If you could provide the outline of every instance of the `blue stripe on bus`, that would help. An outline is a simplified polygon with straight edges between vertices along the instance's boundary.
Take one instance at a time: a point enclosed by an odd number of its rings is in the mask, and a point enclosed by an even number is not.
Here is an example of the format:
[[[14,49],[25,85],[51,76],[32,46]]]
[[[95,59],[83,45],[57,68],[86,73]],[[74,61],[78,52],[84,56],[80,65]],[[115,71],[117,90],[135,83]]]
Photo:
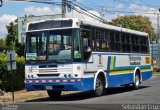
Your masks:
[[[143,82],[145,80],[147,80],[152,77],[153,72],[152,71],[148,71],[146,72],[141,72]]]
[[[113,87],[122,85],[129,84],[134,82],[133,79],[133,75],[135,74],[131,73],[127,73],[129,74],[121,74],[115,75],[111,75],[107,77],[108,83],[108,87]],[[152,71],[148,71],[146,72],[141,72],[142,77],[142,81],[147,80],[152,77]]]
[[[110,68],[111,56],[108,56],[108,59],[107,70],[110,70]]]
[[[112,87],[119,86],[124,84],[133,83],[133,73],[127,73],[129,74],[124,74],[112,75],[108,76],[107,80],[108,78],[108,87]]]

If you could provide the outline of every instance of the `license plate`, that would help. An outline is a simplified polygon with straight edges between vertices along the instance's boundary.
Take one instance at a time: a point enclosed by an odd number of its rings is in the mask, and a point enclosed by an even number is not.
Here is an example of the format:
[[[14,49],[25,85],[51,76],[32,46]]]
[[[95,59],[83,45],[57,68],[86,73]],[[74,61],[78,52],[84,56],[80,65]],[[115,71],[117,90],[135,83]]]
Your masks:
[[[51,86],[46,86],[46,90],[52,90],[54,88]]]

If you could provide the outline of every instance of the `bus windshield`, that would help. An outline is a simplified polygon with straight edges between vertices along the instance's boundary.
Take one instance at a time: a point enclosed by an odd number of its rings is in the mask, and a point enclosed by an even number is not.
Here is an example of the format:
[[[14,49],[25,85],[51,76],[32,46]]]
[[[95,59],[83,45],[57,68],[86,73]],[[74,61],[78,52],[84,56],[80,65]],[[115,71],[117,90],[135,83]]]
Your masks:
[[[75,29],[76,30],[70,29],[66,29],[62,30],[63,29],[59,30],[51,30],[47,31],[31,32],[27,33],[27,35],[26,42],[27,40],[26,47],[26,60],[31,60],[46,61],[66,61],[75,59],[79,59],[81,57],[80,52],[80,47],[78,31]]]

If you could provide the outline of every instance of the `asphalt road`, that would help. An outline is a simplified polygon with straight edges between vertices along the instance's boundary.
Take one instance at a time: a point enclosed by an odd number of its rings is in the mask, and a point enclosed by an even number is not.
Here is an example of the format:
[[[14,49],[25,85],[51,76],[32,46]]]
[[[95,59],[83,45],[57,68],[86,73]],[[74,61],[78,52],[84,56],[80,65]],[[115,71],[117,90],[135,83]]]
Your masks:
[[[61,96],[60,99],[54,101],[48,98],[44,98],[33,100],[29,100],[24,103],[14,104],[19,106],[17,110],[35,110],[35,108],[38,110],[42,110],[40,109],[47,110],[55,110],[59,109],[72,110],[72,109],[77,110],[85,110],[83,109],[90,110],[106,110],[107,108],[110,110],[112,107],[112,110],[117,109],[125,109],[124,106],[126,104],[143,104],[146,106],[145,104],[159,104],[158,106],[150,106],[153,107],[158,107],[158,109],[160,109],[160,76],[155,76],[150,79],[150,80],[142,82],[140,89],[136,90],[126,89],[125,87],[121,87],[111,88],[108,90],[108,94],[100,97],[91,97],[88,92],[82,92],[65,95]]]

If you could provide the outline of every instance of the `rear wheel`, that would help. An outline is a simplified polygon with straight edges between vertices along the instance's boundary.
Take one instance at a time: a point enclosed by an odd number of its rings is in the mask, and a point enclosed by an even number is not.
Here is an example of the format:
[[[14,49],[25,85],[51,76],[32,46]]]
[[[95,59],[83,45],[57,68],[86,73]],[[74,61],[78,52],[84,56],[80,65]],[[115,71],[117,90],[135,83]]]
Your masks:
[[[61,95],[62,91],[58,91],[48,90],[47,92],[50,98],[53,99],[58,99]]]
[[[133,89],[138,89],[140,84],[140,76],[141,75],[137,74],[135,76],[135,82],[133,84]]]
[[[135,78],[135,82],[134,83],[123,85],[128,89],[138,89],[140,85],[140,75],[137,73],[136,72]]]
[[[96,81],[95,90],[92,91],[92,95],[96,97],[102,96],[103,95],[105,91],[105,87],[103,78],[101,77],[97,77]]]

